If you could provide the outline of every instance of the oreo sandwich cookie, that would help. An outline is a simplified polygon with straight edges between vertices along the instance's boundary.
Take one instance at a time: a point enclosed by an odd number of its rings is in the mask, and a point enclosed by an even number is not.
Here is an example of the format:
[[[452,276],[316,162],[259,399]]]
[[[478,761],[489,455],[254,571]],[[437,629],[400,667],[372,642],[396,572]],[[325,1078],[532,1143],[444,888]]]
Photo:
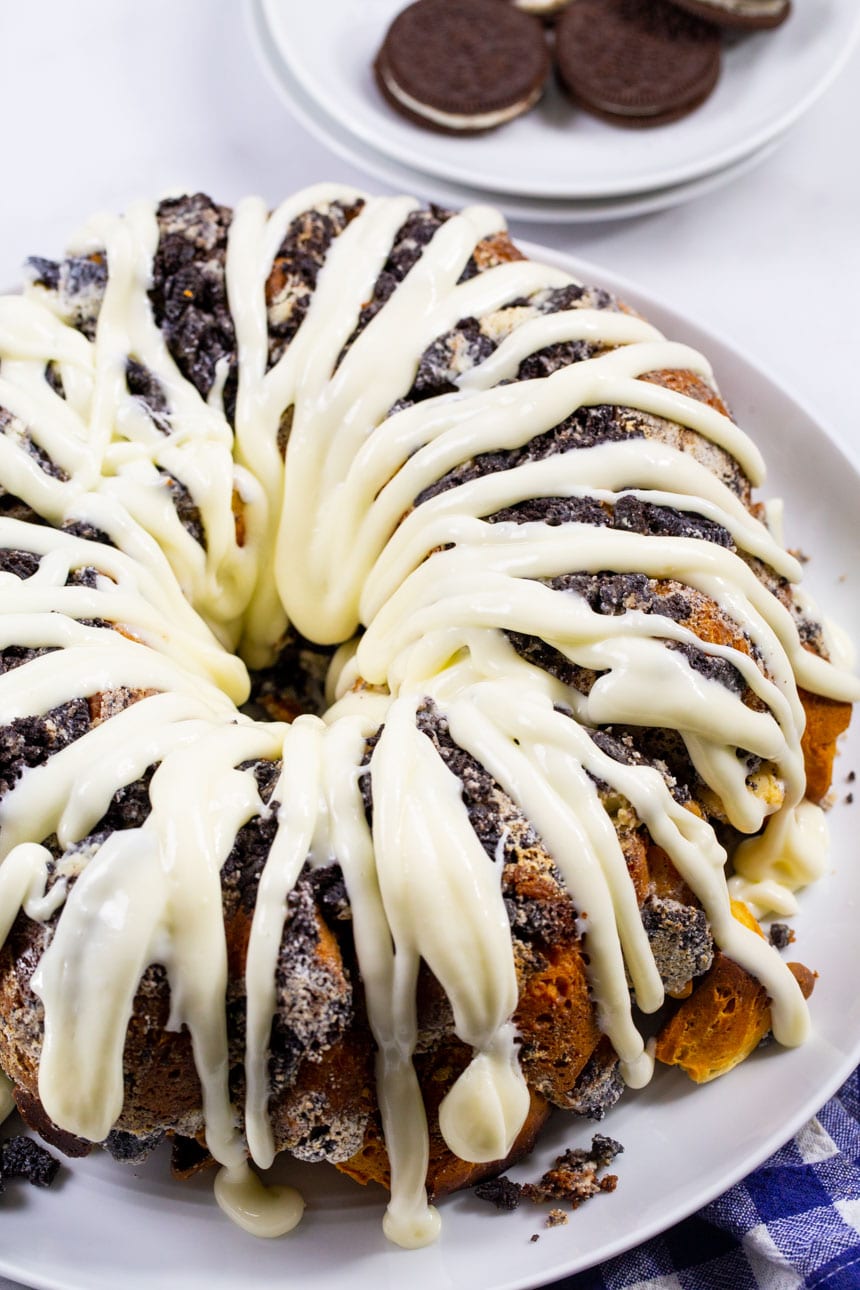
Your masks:
[[[672,0],[681,8],[693,14],[723,27],[749,30],[773,28],[784,22],[791,12],[791,0]]]
[[[542,26],[534,17],[494,0],[418,0],[400,13],[390,26],[374,63],[377,84],[392,108],[422,126],[457,134],[484,131],[503,124],[531,108],[540,99],[551,64]]]
[[[509,0],[517,8],[526,13],[532,14],[547,22],[553,21],[572,0]]]
[[[560,80],[577,105],[615,124],[646,126],[665,124],[687,115],[707,98],[718,81],[721,63],[721,38],[717,27],[687,13],[665,0],[574,0],[561,16],[556,28],[556,59]]]

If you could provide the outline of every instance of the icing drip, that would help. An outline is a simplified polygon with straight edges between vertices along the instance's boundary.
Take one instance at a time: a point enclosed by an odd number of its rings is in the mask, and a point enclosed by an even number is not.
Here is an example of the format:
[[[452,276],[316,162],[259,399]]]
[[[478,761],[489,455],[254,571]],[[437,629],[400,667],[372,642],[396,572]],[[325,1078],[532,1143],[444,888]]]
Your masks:
[[[215,1180],[215,1196],[220,1207],[234,1222],[252,1235],[263,1238],[274,1238],[290,1232],[300,1221],[304,1210],[304,1202],[295,1188],[280,1186],[265,1186],[250,1169],[247,1164],[243,1163],[232,1168],[220,1170]]]
[[[676,731],[694,770],[744,841],[730,888],[758,910],[794,911],[794,891],[822,873],[827,843],[820,811],[805,801],[798,684],[834,700],[858,697],[858,683],[801,644],[794,617],[769,587],[799,580],[800,566],[742,499],[764,477],[760,453],[724,413],[646,376],[680,369],[713,386],[706,360],[619,308],[539,307],[546,294],[572,288],[568,274],[520,260],[473,272],[476,245],[502,231],[500,215],[480,206],[443,220],[363,328],[358,323],[386,270],[399,231],[419,208],[414,198],[373,198],[326,184],[296,195],[270,214],[258,198],[239,204],[229,228],[224,278],[239,362],[232,426],[225,413],[230,363],[221,357],[205,397],[182,373],[154,319],[149,295],[160,226],[151,206],[92,221],[72,250],[107,259],[106,285],[91,340],[63,320],[59,301],[43,288],[0,301],[0,405],[17,431],[0,433],[1,486],[49,526],[0,516],[0,552],[15,552],[20,572],[1,572],[0,651],[25,651],[0,678],[0,726],[51,714],[76,701],[119,696],[82,734],[16,776],[0,802],[0,945],[19,911],[51,928],[32,986],[45,1006],[38,1093],[49,1116],[64,1129],[101,1142],[122,1113],[124,1040],[137,988],[149,964],[161,964],[170,984],[170,1027],[190,1033],[220,1206],[245,1229],[267,1237],[291,1230],[303,1208],[293,1189],[265,1188],[245,1159],[267,1169],[276,1155],[269,1063],[279,957],[290,900],[304,871],[336,863],[343,873],[369,1025],[376,1045],[376,1087],[392,1178],[385,1233],[404,1247],[431,1242],[440,1222],[424,1191],[430,1147],[416,1068],[418,968],[423,961],[450,1001],[455,1032],[472,1056],[440,1105],[440,1129],[451,1151],[472,1163],[507,1156],[530,1109],[512,1021],[519,991],[502,885],[504,843],[490,856],[473,829],[460,784],[418,724],[419,706],[432,701],[459,749],[474,758],[534,827],[580,912],[599,1027],[610,1038],[628,1085],[646,1084],[653,1066],[632,1011],[656,1012],[665,994],[603,790],[622,796],[701,902],[717,945],[767,988],[776,1038],[796,1045],[809,1028],[800,988],[772,948],[732,916],[721,848],[709,823],[682,806],[654,766],[615,761],[591,735],[603,725]],[[240,829],[254,819],[273,825],[245,951],[244,1109],[231,1097],[226,1005],[229,978],[220,875]],[[289,622],[317,645],[336,644],[326,717],[264,725],[236,712],[250,691],[246,668],[271,664]],[[299,218],[338,204],[362,207],[328,246],[298,331],[270,366],[268,282],[281,245]],[[416,399],[419,359],[466,321],[484,328],[479,359],[452,366],[443,394]],[[568,580],[608,573],[658,588],[647,610],[630,597],[609,613]],[[93,836],[118,792],[151,770],[148,815],[135,827]],[[613,432],[548,457],[528,448],[580,415],[609,415]],[[708,530],[694,537],[609,523],[631,505],[666,511]],[[580,691],[513,647],[514,636],[536,641],[593,681]],[[713,606],[727,631],[704,641],[672,599],[672,586]],[[588,355],[541,378],[517,379],[530,357],[569,344]],[[570,505],[570,518],[516,522],[501,512],[546,499]],[[131,360],[160,393],[157,420],[128,385]],[[279,766],[267,803],[248,765]],[[63,396],[44,377],[51,362]],[[0,1081],[0,1118],[10,1099]]]
[[[13,1094],[13,1084],[0,1071],[0,1125],[15,1111],[15,1100]]]

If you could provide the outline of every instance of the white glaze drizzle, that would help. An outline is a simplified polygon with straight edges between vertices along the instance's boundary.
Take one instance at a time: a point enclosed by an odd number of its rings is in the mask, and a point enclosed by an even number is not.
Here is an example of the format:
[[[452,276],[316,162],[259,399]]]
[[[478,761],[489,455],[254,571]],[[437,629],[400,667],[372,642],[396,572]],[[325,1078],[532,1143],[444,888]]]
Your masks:
[[[532,822],[586,918],[591,990],[629,1084],[646,1083],[652,1063],[634,1023],[627,974],[641,1010],[656,1010],[664,996],[613,825],[599,801],[595,777],[624,795],[702,902],[717,943],[768,988],[777,1038],[798,1044],[809,1023],[798,987],[773,950],[731,916],[721,850],[709,825],[677,805],[657,770],[614,762],[588,736],[586,725],[621,723],[678,729],[696,769],[742,832],[765,830],[740,848],[734,887],[755,905],[787,911],[792,890],[819,875],[825,854],[818,810],[805,802],[796,683],[833,698],[857,697],[857,682],[802,647],[791,615],[752,573],[743,555],[796,582],[800,567],[710,467],[727,452],[755,484],[764,476],[760,454],[726,415],[640,377],[674,367],[714,382],[706,360],[629,313],[589,308],[540,314],[527,302],[569,276],[523,260],[459,281],[476,244],[504,227],[496,212],[475,206],[443,223],[386,304],[354,339],[355,326],[414,198],[369,199],[329,248],[303,323],[279,361],[269,370],[265,281],[288,227],[306,210],[360,201],[356,191],[327,185],[295,195],[269,216],[259,198],[241,203],[231,224],[225,277],[240,361],[234,435],[223,414],[224,364],[207,400],[180,374],[154,322],[147,293],[158,233],[153,207],[137,203],[123,219],[97,217],[76,242],[77,252],[106,251],[109,273],[94,343],[60,320],[45,292],[0,301],[0,404],[67,476],[46,474],[15,427],[0,436],[0,482],[54,525],[80,520],[108,533],[116,548],[17,520],[0,519],[0,547],[33,553],[40,568],[26,581],[1,573],[0,644],[53,649],[0,678],[0,724],[47,711],[79,697],[126,688],[148,694],[24,775],[0,803],[0,943],[19,909],[41,922],[63,909],[33,982],[46,1008],[39,1096],[57,1124],[98,1142],[122,1111],[122,1049],[134,993],[148,964],[163,963],[171,983],[172,1026],[188,1025],[201,1084],[209,1149],[223,1167],[215,1187],[220,1205],[245,1228],[270,1236],[290,1229],[302,1214],[296,1193],[265,1191],[244,1158],[267,1168],[277,1149],[268,1115],[268,1042],[287,899],[306,860],[342,866],[371,1029],[377,1045],[377,1091],[392,1173],[385,1232],[407,1247],[434,1239],[439,1217],[426,1200],[427,1126],[412,1057],[416,1036],[415,978],[423,958],[450,997],[456,1031],[474,1056],[441,1105],[440,1127],[452,1151],[473,1162],[507,1155],[529,1108],[510,1021],[518,993],[499,871],[476,840],[456,781],[415,723],[418,704],[433,699],[459,745],[479,761]],[[246,961],[247,1026],[244,1137],[227,1088],[226,957],[219,872],[242,823],[276,808],[278,827],[260,881]],[[697,431],[704,458],[659,437],[621,439],[485,475],[414,506],[421,492],[479,453],[520,448],[579,409],[610,404]],[[343,643],[328,683],[336,703],[324,720],[303,716],[290,728],[238,716],[249,682],[234,648],[254,667],[269,662],[288,620],[318,643]],[[540,580],[603,569],[677,580],[707,596],[746,637],[748,651],[704,642],[670,617],[631,610],[612,618]],[[590,497],[611,508],[626,497],[701,515],[727,530],[735,549],[698,539],[662,538],[580,524],[488,523],[493,512],[539,497]],[[499,343],[491,355],[456,378],[457,392],[387,414],[411,387],[420,354],[468,316],[490,319]],[[146,823],[77,852],[118,789],[156,763]],[[599,678],[585,697],[515,654],[505,631],[536,636]],[[508,384],[530,353],[569,340],[590,341],[596,355],[544,378]],[[169,426],[162,434],[128,393],[124,373],[130,354],[152,371],[167,395]],[[695,669],[667,640],[731,663],[764,707],[759,712]],[[162,472],[186,486],[202,518],[205,549],[179,524]],[[269,809],[240,763],[259,758],[283,763]],[[737,760],[738,747],[764,759],[774,793],[768,801]],[[39,842],[53,833],[68,852],[46,892],[53,857]],[[57,363],[66,397],[60,399],[43,380],[46,361]],[[370,774],[375,811],[368,825],[359,781]],[[282,462],[277,429],[292,406],[292,429]],[[65,584],[79,568],[96,568],[95,586]],[[241,498],[245,534],[238,541],[233,496]],[[364,750],[384,722],[368,768]]]
[[[13,1091],[13,1083],[0,1071],[0,1125],[14,1112],[16,1106]]]

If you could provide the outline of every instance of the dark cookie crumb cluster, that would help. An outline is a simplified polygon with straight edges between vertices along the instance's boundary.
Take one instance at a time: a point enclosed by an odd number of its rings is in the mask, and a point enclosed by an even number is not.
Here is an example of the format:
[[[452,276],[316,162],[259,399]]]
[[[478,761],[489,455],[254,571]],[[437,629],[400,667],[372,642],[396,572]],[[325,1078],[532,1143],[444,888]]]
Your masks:
[[[47,1188],[52,1184],[60,1167],[59,1162],[43,1147],[30,1138],[21,1135],[7,1139],[0,1144],[0,1194],[4,1193],[6,1183],[13,1180],[21,1179],[36,1187]]]
[[[325,208],[304,212],[292,221],[277,252],[266,285],[266,294],[269,340],[268,367],[272,367],[280,358],[296,334],[309,308],[319,273],[332,243],[360,211],[364,203],[360,199],[350,206],[334,201]]]
[[[135,358],[129,357],[126,364],[126,384],[129,392],[159,431],[164,434],[169,434],[171,429],[169,403],[163,387],[157,377]]]
[[[31,283],[55,294],[64,319],[90,340],[94,340],[98,317],[107,283],[108,268],[104,253],[97,252],[87,257],[72,257],[59,262],[41,257],[30,257],[24,267],[25,275]]]
[[[614,1191],[617,1185],[617,1175],[609,1174],[597,1177],[623,1150],[622,1144],[604,1135],[594,1134],[590,1148],[571,1148],[557,1157],[553,1167],[544,1173],[538,1182],[521,1184],[503,1176],[480,1183],[472,1189],[475,1196],[492,1204],[499,1210],[514,1211],[524,1199],[534,1202],[563,1201],[574,1210],[597,1193]],[[556,1226],[567,1219],[552,1216],[564,1212],[553,1208],[546,1226]]]
[[[67,746],[89,730],[90,726],[89,708],[86,699],[75,699],[58,706],[41,716],[29,716],[15,719],[0,731],[0,794],[5,794],[12,788],[26,769],[43,764],[56,752]]]
[[[655,962],[665,988],[670,994],[679,991],[690,981],[710,969],[714,954],[713,940],[704,910],[682,904],[675,900],[649,895],[642,906],[641,917]]]
[[[216,205],[203,193],[162,201],[157,210],[159,240],[154,259],[149,295],[154,318],[180,371],[206,399],[216,380],[218,364],[225,363],[224,405],[228,418],[232,419],[238,381],[235,332],[227,300],[226,279],[226,255],[231,213],[226,207]]]
[[[796,941],[795,932],[787,923],[776,922],[771,925],[769,932],[769,938],[770,944],[779,950],[783,950]]]

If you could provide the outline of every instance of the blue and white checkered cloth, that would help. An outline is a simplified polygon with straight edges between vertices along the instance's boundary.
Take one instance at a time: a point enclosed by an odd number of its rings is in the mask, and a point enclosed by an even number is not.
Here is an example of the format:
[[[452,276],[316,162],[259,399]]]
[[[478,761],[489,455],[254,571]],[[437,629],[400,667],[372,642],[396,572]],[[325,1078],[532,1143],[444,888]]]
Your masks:
[[[555,1283],[547,1290],[860,1290],[860,1073],[859,1069],[801,1132],[748,1177],[693,1216],[661,1235],[598,1267]]]

